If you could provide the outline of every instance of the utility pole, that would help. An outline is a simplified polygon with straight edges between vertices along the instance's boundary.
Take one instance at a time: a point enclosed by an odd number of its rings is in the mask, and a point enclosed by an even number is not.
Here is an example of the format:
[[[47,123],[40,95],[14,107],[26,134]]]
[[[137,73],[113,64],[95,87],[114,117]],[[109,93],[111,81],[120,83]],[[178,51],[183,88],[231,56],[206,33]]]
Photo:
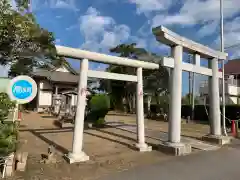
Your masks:
[[[223,133],[224,133],[226,137],[227,135],[226,128],[225,111],[225,85],[224,68],[224,60],[222,60],[222,117],[223,121],[222,119],[223,125]],[[220,35],[221,39],[221,51],[224,52],[224,33],[223,22],[224,24],[223,19],[223,0],[220,0],[220,21],[221,29],[220,27],[221,31],[220,30],[221,37]]]
[[[194,118],[195,104],[195,73],[193,72],[191,72],[192,76],[192,105],[191,103],[192,107],[192,115],[191,113],[192,119],[191,117],[192,121],[196,120]],[[192,61],[195,65],[196,61],[195,63],[195,57],[194,59],[192,55],[191,58],[192,56]]]
[[[189,105],[193,104],[192,103],[192,72],[189,72]],[[191,59],[191,55],[189,53],[188,58],[189,63],[192,63]]]

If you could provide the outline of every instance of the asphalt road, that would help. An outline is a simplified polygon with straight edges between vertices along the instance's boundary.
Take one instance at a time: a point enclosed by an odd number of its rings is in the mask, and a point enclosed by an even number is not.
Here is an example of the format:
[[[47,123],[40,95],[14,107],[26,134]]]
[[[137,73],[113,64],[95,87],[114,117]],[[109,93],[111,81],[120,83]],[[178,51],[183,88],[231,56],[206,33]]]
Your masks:
[[[164,162],[161,162],[157,164],[153,164],[149,166],[136,168],[128,171],[121,172],[105,178],[100,180],[240,180],[240,144],[238,141],[237,144],[230,147],[224,147],[218,150],[214,151],[206,151],[186,156],[178,157],[172,159]]]

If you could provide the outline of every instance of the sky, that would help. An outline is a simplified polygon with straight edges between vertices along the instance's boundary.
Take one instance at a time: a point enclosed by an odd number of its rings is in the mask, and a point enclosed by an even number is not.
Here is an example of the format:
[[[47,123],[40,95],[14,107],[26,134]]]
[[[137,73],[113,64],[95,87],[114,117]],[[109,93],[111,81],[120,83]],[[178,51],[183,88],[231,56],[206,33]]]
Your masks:
[[[151,32],[152,28],[162,25],[179,34],[193,40],[218,50],[220,49],[220,0],[31,0],[31,10],[36,15],[37,21],[42,27],[47,29],[55,34],[56,40],[56,44],[89,50],[96,52],[109,53],[109,48],[113,47],[121,43],[137,43],[137,45],[157,54],[165,56],[170,55],[170,48],[157,42]],[[224,41],[225,47],[240,43],[240,0],[224,0]],[[240,56],[239,48],[233,48],[227,50],[230,59],[236,58]],[[188,89],[187,73],[183,73],[183,92],[185,93]],[[91,63],[91,69],[101,70],[106,68],[106,65],[95,63]],[[79,69],[79,61],[73,60],[69,60],[74,68]]]

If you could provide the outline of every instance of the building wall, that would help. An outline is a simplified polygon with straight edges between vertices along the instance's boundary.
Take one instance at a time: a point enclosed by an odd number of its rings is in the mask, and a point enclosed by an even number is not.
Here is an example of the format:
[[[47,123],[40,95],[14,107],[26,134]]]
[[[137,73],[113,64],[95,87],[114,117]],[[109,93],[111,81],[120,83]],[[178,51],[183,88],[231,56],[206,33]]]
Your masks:
[[[77,95],[72,95],[72,99],[71,104],[72,106],[76,106],[77,104]]]
[[[40,90],[39,93],[39,103],[38,101],[39,105],[40,106],[51,106],[52,104],[52,92],[50,91],[46,91]]]
[[[37,102],[38,106],[37,108],[39,112],[41,111],[45,108],[51,107],[52,103],[53,98],[52,100],[53,93],[54,94],[52,89],[54,88],[53,86],[46,81],[39,81],[38,86],[39,86],[38,91],[38,97]],[[72,106],[76,106],[77,104],[77,97],[78,99],[77,95],[71,95],[71,102],[70,102]]]
[[[48,81],[42,80],[38,82],[38,93],[37,97],[38,95],[37,102],[37,111],[41,111],[44,108],[50,107],[52,104],[52,93],[53,95],[52,91],[53,87],[52,86]]]
[[[59,68],[54,71],[66,72],[70,72],[66,69],[68,68],[66,68],[63,66]]]
[[[7,88],[11,80],[12,79],[2,77],[4,78],[1,78],[0,76],[0,92],[8,93],[7,92]]]
[[[226,96],[226,104],[238,104],[238,97],[230,96]]]
[[[50,107],[52,104],[52,98],[54,90],[55,87],[48,81],[44,80],[42,80],[38,82],[38,98],[37,102],[38,106],[38,111],[40,111],[44,108]],[[73,106],[77,104],[77,95],[72,95],[71,104]],[[63,66],[59,68],[54,71],[69,72],[69,70]]]

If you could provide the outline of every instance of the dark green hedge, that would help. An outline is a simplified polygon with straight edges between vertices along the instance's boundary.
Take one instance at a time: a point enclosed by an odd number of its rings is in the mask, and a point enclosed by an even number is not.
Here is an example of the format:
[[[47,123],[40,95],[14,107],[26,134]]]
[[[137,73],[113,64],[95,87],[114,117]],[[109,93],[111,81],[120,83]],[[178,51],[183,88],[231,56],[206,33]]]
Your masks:
[[[194,114],[194,120],[205,122],[209,122],[209,105],[203,106],[205,105],[195,105]],[[240,119],[240,105],[226,105],[225,108],[225,112],[226,118],[233,120],[237,120]],[[189,116],[191,117],[192,112],[191,105],[182,105],[181,114],[182,118],[186,118]],[[152,104],[150,108],[151,109],[151,113],[156,113],[160,111],[161,105],[157,106]],[[147,105],[145,102],[144,106],[144,110],[146,114],[147,112]],[[226,120],[226,121],[227,126],[231,125],[230,124],[228,120]],[[165,111],[167,108],[169,107],[163,107]],[[220,107],[221,111],[222,113],[222,107]]]
[[[104,119],[110,108],[110,99],[108,95],[104,94],[97,94],[93,96],[92,96],[89,103],[89,107],[90,111],[89,112],[87,115],[86,120],[94,123],[98,123],[100,118],[102,123],[102,119]]]
[[[205,105],[196,105],[194,109],[194,120],[203,121],[208,122],[209,120],[209,105],[203,106]],[[237,120],[240,119],[240,105],[226,105],[225,108],[225,114],[226,118],[233,120]],[[192,112],[192,110],[191,105],[182,105],[182,109],[181,114],[183,118],[187,118],[187,116],[191,116]],[[229,121],[227,119],[226,121],[227,125],[230,125]],[[222,113],[222,105],[220,108]]]

